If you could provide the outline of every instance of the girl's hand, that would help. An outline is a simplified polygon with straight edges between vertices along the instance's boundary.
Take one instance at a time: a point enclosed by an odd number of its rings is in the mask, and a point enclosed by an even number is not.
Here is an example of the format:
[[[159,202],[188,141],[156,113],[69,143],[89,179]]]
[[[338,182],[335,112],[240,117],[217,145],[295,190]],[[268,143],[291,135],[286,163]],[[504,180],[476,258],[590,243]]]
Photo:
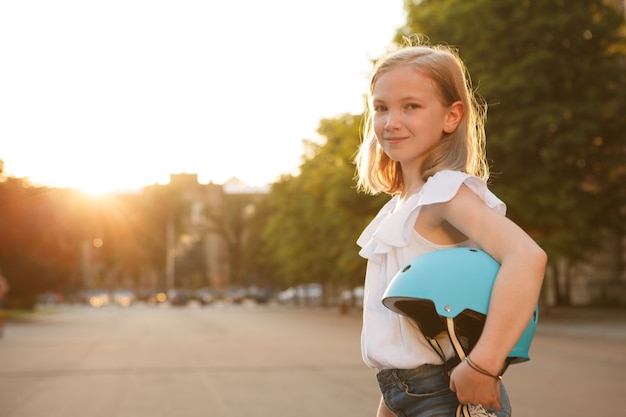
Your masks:
[[[468,404],[481,405],[486,409],[498,410],[501,408],[500,399],[500,384],[498,379],[482,374],[474,370],[463,360],[452,372],[450,378],[450,389],[457,394],[457,397],[460,404]]]

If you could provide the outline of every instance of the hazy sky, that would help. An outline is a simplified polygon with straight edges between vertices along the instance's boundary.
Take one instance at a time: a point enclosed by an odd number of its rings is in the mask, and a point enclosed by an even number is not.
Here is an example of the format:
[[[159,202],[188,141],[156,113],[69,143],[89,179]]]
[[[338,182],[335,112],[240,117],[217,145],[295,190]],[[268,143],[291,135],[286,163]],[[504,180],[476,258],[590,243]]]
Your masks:
[[[320,120],[346,113],[361,113],[372,59],[382,54],[405,19],[401,0],[269,0],[265,1],[243,0],[3,0],[0,4],[0,155],[8,175],[30,178],[34,183],[98,191],[137,188],[157,182],[166,183],[170,173],[197,173],[201,182],[222,182],[235,175],[250,185],[263,185],[300,165],[302,139],[313,139]]]

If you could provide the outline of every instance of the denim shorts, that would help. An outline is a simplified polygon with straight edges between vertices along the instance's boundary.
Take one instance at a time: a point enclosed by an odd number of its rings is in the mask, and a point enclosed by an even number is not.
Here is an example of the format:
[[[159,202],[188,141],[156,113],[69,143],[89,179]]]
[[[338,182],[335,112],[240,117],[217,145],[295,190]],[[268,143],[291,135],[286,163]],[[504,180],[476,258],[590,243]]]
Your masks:
[[[376,375],[386,406],[399,417],[454,417],[459,403],[455,393],[449,389],[449,372],[459,361],[451,362],[441,365],[424,365],[418,368],[405,370],[396,369],[382,370]],[[501,409],[480,415],[502,417],[511,417],[511,407],[509,399],[502,383],[500,388],[501,398],[500,396]]]

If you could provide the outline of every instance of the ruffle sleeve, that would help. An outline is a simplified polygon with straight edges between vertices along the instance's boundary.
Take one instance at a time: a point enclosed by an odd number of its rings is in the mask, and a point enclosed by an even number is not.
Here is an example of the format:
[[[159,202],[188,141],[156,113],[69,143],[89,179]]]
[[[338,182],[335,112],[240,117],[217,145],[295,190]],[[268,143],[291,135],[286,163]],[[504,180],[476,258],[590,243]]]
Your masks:
[[[376,216],[364,230],[357,240],[357,244],[362,248],[358,254],[367,259],[375,260],[377,254],[382,254],[387,253],[391,250],[393,246],[403,245],[403,241],[397,236],[387,236],[385,231],[389,224],[389,219],[395,217],[392,214],[392,209],[397,203],[399,197],[395,196],[388,202],[384,205]]]
[[[437,173],[428,179],[420,191],[412,196],[402,205],[398,207],[398,196],[394,197],[382,208],[374,219],[366,228],[357,240],[357,244],[361,247],[359,255],[373,262],[380,263],[383,257],[394,248],[401,248],[409,245],[409,236],[412,231],[421,207],[427,205],[446,202],[452,199],[458,192],[462,184],[466,185],[484,201],[490,208],[503,215],[507,212],[505,204],[488,189],[487,185],[482,179],[457,171],[446,170]]]

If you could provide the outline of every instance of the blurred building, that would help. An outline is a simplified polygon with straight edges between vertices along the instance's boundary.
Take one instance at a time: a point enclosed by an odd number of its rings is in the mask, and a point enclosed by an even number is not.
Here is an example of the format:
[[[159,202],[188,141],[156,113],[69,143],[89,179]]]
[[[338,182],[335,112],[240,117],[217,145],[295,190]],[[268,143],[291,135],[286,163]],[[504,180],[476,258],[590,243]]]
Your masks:
[[[243,272],[238,268],[239,263],[233,257],[241,257],[242,253],[236,253],[238,249],[245,247],[247,235],[246,222],[254,212],[256,202],[269,191],[269,186],[261,187],[251,187],[234,177],[222,184],[199,184],[197,174],[171,174],[170,185],[181,191],[181,197],[189,207],[180,223],[183,230],[169,230],[168,237],[167,286],[171,288],[181,285],[186,286],[206,285],[217,290],[223,290],[238,280]],[[202,245],[205,283],[180,282],[180,277],[176,270],[176,260],[190,250],[197,249],[197,245]]]

